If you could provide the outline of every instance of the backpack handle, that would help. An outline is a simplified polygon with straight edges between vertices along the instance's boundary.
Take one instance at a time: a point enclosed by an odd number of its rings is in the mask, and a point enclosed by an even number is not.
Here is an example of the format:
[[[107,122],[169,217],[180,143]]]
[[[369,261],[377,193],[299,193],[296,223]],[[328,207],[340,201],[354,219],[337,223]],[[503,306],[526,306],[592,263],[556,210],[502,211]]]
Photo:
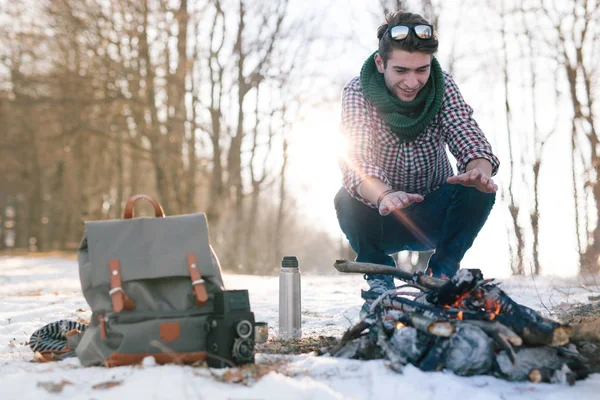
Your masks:
[[[127,202],[125,207],[123,219],[129,219],[133,218],[134,212],[134,205],[136,201],[140,199],[144,199],[150,202],[154,208],[156,217],[165,217],[164,211],[163,211],[162,207],[159,202],[150,196],[143,194],[137,194],[130,197]]]

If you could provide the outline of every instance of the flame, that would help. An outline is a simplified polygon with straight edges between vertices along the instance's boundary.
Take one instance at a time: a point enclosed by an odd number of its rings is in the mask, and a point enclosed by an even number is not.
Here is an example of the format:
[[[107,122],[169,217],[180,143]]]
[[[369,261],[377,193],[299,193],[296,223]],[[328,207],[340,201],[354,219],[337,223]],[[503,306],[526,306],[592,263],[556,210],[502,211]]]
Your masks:
[[[501,305],[499,302],[493,301],[489,302],[487,300],[485,304],[486,308],[486,311],[490,312],[489,321],[493,321],[500,312],[501,310]],[[494,307],[494,311],[492,313],[491,310],[492,307]]]
[[[467,292],[458,298],[452,305],[453,308],[466,308],[466,307],[463,303],[465,299],[469,296],[470,292]]]
[[[492,312],[496,314],[499,314],[501,310],[501,303],[497,301],[488,299],[485,299],[484,306],[485,311],[490,312]]]
[[[397,322],[396,327],[396,329],[400,329],[404,327],[405,325],[403,323],[399,322]]]
[[[463,320],[463,311],[459,311],[456,318],[458,320]]]
[[[432,277],[433,275],[433,273],[431,269],[429,271],[429,276]]]

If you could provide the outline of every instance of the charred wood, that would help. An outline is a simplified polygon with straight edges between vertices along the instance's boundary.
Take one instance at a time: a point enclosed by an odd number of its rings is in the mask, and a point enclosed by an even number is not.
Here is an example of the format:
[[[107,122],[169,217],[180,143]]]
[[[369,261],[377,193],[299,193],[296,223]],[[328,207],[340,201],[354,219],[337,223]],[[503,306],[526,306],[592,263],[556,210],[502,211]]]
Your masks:
[[[494,314],[488,313],[484,311],[477,311],[463,310],[448,308],[441,308],[421,303],[401,297],[386,297],[380,302],[383,306],[410,313],[418,313],[432,319],[469,320],[477,320],[488,321],[494,318]]]
[[[365,319],[347,331],[331,355],[363,359],[387,358],[392,369],[399,372],[408,361],[424,371],[438,371],[445,368],[459,375],[467,375],[491,373],[508,380],[573,384],[576,380],[583,379],[591,372],[592,362],[577,352],[578,340],[587,344],[600,338],[600,320],[569,325],[565,325],[544,316],[531,308],[518,304],[490,279],[484,279],[479,269],[461,270],[450,281],[428,277],[420,273],[412,274],[389,266],[340,260],[334,265],[340,272],[370,274],[386,274],[405,282],[392,291],[363,298],[371,302],[371,307]],[[413,287],[420,291],[398,291],[404,287]],[[566,347],[570,339],[576,343]]]
[[[389,340],[394,351],[398,353],[403,357],[407,359],[407,361],[416,365],[418,362],[428,350],[435,342],[435,338],[428,334],[418,330],[413,327],[406,326],[395,330]]]
[[[476,309],[483,308],[486,312],[481,311],[448,309],[440,312],[439,309],[428,309],[418,306],[414,303],[408,303],[396,304],[395,308],[407,312],[433,312],[428,317],[442,317],[450,319],[491,320],[495,318],[504,325],[510,328],[523,338],[525,343],[531,345],[541,345],[560,346],[568,343],[571,332],[571,328],[544,317],[534,310],[515,302],[496,285],[479,285],[482,281],[482,276],[473,270],[467,270],[471,274],[476,274],[473,280],[476,288],[466,295],[465,303],[471,305]],[[442,280],[425,276],[421,274],[411,274],[396,268],[377,264],[352,262],[341,260],[337,260],[334,266],[341,272],[376,274],[387,274],[407,282],[415,283],[424,288],[428,293],[427,300],[446,301],[460,291],[452,281]],[[444,294],[440,296],[440,291],[445,285]],[[458,312],[462,313],[460,318]]]
[[[439,288],[428,293],[426,297],[427,301],[433,304],[444,306],[445,305],[451,305],[455,303],[460,302],[462,298],[467,296],[479,283],[483,281],[483,275],[479,269],[460,269],[452,279],[447,281]]]
[[[458,375],[465,376],[488,373],[493,363],[494,357],[492,340],[485,331],[475,326],[469,325],[463,325],[458,329],[457,333],[451,336],[449,340],[449,345],[446,351],[444,363],[446,368]]]
[[[458,324],[468,324],[476,326],[480,328],[490,335],[494,334],[499,336],[509,343],[514,346],[521,346],[523,342],[522,338],[509,328],[502,324],[497,321],[482,321],[471,320],[467,321],[458,322]]]
[[[447,339],[439,338],[426,354],[424,358],[420,361],[418,365],[419,369],[426,372],[435,371],[439,371],[443,369],[445,365],[444,361],[445,357],[445,353],[449,346],[449,340]]]
[[[381,313],[378,313],[377,320],[377,344],[383,351],[386,357],[390,362],[390,368],[394,371],[399,373],[402,372],[403,366],[408,362],[406,358],[395,352],[390,343],[384,329],[383,324]]]
[[[378,330],[375,325],[369,329],[368,333],[364,335],[359,338],[359,347],[356,355],[358,359],[372,360],[375,359],[381,359],[386,357],[386,355],[382,348],[378,344]]]
[[[543,382],[552,382],[568,384],[572,384],[576,380],[584,379],[589,375],[590,370],[580,358],[576,351],[567,349],[546,346],[542,347],[531,347],[518,349],[516,353],[517,360],[516,364],[509,363],[505,352],[501,352],[496,356],[497,364],[500,370],[500,375],[508,380],[519,381],[529,380]]]
[[[523,343],[522,339],[507,327],[497,322],[491,322],[470,320],[472,321],[459,321],[456,323],[460,326],[476,326],[488,334],[500,347],[506,351],[506,353],[513,364],[516,364],[516,356],[512,345],[519,346]]]
[[[339,343],[331,349],[330,354],[334,356],[347,344],[351,341],[359,337],[365,329],[367,329],[372,325],[364,320],[359,322],[355,325],[346,331],[342,337]]]
[[[484,288],[485,307],[486,311],[490,311],[495,310],[497,321],[511,328],[524,339],[525,343],[531,345],[541,345],[560,346],[568,343],[571,332],[571,328],[546,318],[531,308],[518,304],[496,285],[492,285]]]
[[[577,380],[585,379],[586,375],[582,377],[577,373],[571,370],[567,364],[563,364],[561,368],[556,370],[546,367],[531,370],[528,376],[528,380],[534,383],[557,383],[566,384],[570,386],[573,386]]]
[[[345,342],[343,345],[340,343],[333,349],[328,352],[333,357],[350,359],[354,359],[358,358],[359,349],[361,344],[359,340],[351,340],[353,341]]]

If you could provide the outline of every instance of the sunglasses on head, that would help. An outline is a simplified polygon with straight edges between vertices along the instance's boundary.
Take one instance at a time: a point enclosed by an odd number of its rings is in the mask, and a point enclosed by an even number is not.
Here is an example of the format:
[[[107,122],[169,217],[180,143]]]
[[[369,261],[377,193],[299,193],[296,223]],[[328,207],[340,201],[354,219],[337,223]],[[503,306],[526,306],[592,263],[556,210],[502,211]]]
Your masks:
[[[417,38],[426,40],[433,38],[433,26],[426,24],[406,24],[402,25],[396,25],[388,29],[391,39],[398,41],[405,40],[411,29]]]

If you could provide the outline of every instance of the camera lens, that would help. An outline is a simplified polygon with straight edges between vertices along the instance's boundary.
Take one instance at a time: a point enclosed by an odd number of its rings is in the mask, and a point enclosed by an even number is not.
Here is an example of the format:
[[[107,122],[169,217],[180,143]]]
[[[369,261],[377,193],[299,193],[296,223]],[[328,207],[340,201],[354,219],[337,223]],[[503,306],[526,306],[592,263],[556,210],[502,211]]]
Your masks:
[[[239,337],[243,338],[247,338],[251,336],[253,329],[252,324],[247,320],[243,320],[238,323],[236,327],[236,331]]]
[[[254,355],[254,342],[252,339],[245,338],[241,339],[237,339],[234,341],[234,345],[232,350],[232,354],[234,358],[240,362],[251,361]]]

